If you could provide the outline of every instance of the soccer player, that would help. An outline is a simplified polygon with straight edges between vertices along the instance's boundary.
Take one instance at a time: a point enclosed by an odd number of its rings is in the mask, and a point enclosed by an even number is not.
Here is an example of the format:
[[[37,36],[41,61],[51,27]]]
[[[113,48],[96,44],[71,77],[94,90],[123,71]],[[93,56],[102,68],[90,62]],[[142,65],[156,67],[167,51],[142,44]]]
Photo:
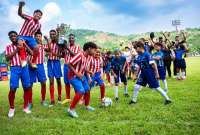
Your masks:
[[[156,63],[159,75],[159,79],[161,79],[164,85],[164,90],[167,94],[168,89],[166,77],[166,71],[164,65],[164,60],[163,62],[164,55],[161,50],[162,46],[162,44],[158,42],[154,44],[154,47],[156,51],[152,56]]]
[[[18,36],[17,32],[13,31],[9,31],[8,35],[12,43],[6,47],[5,55],[7,60],[9,60],[10,64],[10,73],[11,71],[10,80],[10,90],[8,96],[10,108],[8,115],[9,118],[13,117],[15,113],[15,109],[14,105],[15,95],[16,91],[19,86],[19,79],[21,79],[23,88],[24,90],[24,107],[23,111],[28,114],[31,113],[31,112],[28,107],[28,101],[30,88],[31,86],[29,74],[27,66],[23,67],[21,65],[21,60],[18,53],[20,47],[21,48],[24,46],[17,45],[17,36]]]
[[[27,15],[22,12],[22,9],[25,4],[25,2],[20,1],[19,3],[18,14],[19,16],[25,20],[25,21],[20,31],[18,40],[18,44],[21,46],[23,46],[25,41],[29,47],[33,49],[33,58],[31,62],[32,64],[30,65],[34,68],[36,68],[36,59],[38,54],[38,50],[37,43],[33,36],[38,31],[40,31],[41,27],[41,25],[39,21],[41,19],[42,15],[43,14],[41,10],[35,10],[33,16],[33,17]],[[25,66],[27,62],[26,61],[26,52],[25,48],[21,48],[19,51],[20,56],[22,60],[22,66]]]
[[[32,86],[34,85],[32,84],[37,82],[37,80],[40,82],[41,86],[41,105],[46,106],[48,106],[47,102],[45,101],[46,93],[46,79],[47,81],[46,76],[44,66],[45,52],[46,51],[48,51],[49,47],[49,43],[47,42],[49,42],[46,36],[44,36],[45,39],[47,43],[48,48],[43,45],[42,42],[42,33],[40,32],[36,32],[35,34],[35,38],[38,44],[39,52],[39,53],[36,59],[37,68],[35,69],[30,66],[29,65],[29,70],[30,78]],[[32,93],[30,96],[31,100],[29,102],[29,109],[33,108],[32,107]],[[32,57],[31,57],[30,60],[34,58]]]
[[[76,45],[75,42],[75,36],[74,34],[70,34],[69,37],[69,46],[67,45],[66,47],[67,49],[65,53],[65,57],[63,58],[65,58],[64,71],[64,79],[66,94],[66,99],[61,103],[64,104],[71,101],[70,96],[70,83],[68,78],[68,74],[69,70],[68,64],[73,56],[75,55],[81,50],[80,45]]]
[[[70,84],[74,87],[75,93],[74,97],[72,101],[68,110],[69,115],[72,117],[77,118],[78,116],[75,110],[75,108],[77,104],[84,94],[84,96],[86,109],[90,111],[94,111],[94,108],[90,106],[89,107],[90,99],[90,89],[89,85],[88,80],[86,77],[86,73],[88,64],[91,58],[90,56],[94,55],[96,48],[97,50],[97,46],[95,43],[91,42],[88,42],[84,44],[83,49],[83,53],[82,51],[78,53],[70,60],[69,65],[70,70],[68,74],[68,76],[70,80]]]
[[[137,61],[138,67],[136,75],[137,77],[137,81],[134,87],[133,97],[132,98],[129,104],[135,104],[137,102],[137,98],[139,91],[142,87],[142,86],[146,86],[148,84],[150,88],[153,88],[161,94],[165,99],[165,104],[167,104],[171,103],[171,101],[169,97],[167,95],[165,91],[161,88],[160,87],[157,80],[159,78],[159,74],[154,60],[152,59],[150,54],[147,52],[145,52],[145,48],[143,43],[142,42],[138,42],[136,43],[137,47],[136,50],[137,50],[139,57],[138,55]]]
[[[117,101],[119,100],[118,93],[118,86],[120,78],[122,83],[123,81],[124,85],[124,96],[126,97],[130,96],[128,94],[127,85],[127,81],[126,74],[125,70],[127,66],[127,62],[125,57],[121,55],[121,53],[119,49],[116,49],[114,53],[115,55],[112,60],[111,65],[111,71],[114,77],[115,81],[115,100]]]
[[[126,58],[128,66],[127,64],[127,73],[128,79],[131,79],[131,73],[130,69],[131,61],[132,56],[130,48],[127,46],[125,48],[125,52],[124,50],[123,54]]]
[[[102,100],[105,96],[105,86],[104,82],[102,78],[103,74],[102,70],[103,66],[103,61],[101,57],[100,51],[101,50],[97,49],[94,56],[92,57],[90,61],[89,68],[88,70],[90,71],[91,77],[89,81],[91,82],[90,85],[91,88],[95,86],[96,85],[100,86],[100,91],[101,95],[100,100],[102,103]]]
[[[111,74],[110,76],[111,72],[111,67],[112,53],[111,51],[108,51],[106,54],[105,58],[103,62],[104,62],[104,65],[105,69],[104,69],[106,76],[107,82],[108,80],[108,85],[112,84],[111,83]]]
[[[60,59],[62,57],[61,54],[61,50],[58,45],[57,42],[57,34],[56,30],[50,30],[50,33],[49,31],[51,41],[50,42],[50,50],[48,56],[47,66],[48,72],[48,76],[50,83],[50,99],[51,101],[49,107],[50,107],[54,106],[55,102],[54,95],[54,79],[55,77],[57,82],[58,96],[58,103],[61,104],[61,89],[62,91],[61,80],[62,75]]]
[[[188,49],[185,42],[184,41],[181,45],[180,43],[176,45],[176,49],[174,50],[175,52],[175,64],[177,76],[176,77],[177,80],[185,80],[186,78],[186,63],[184,57],[185,53],[188,52]],[[181,70],[181,74],[180,72]]]

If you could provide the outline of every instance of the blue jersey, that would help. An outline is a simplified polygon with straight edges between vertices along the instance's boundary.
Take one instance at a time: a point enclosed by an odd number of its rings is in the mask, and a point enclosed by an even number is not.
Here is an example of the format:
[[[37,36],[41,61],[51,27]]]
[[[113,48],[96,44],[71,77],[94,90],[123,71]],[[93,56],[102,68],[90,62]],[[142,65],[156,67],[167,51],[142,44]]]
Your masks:
[[[180,48],[176,48],[175,51],[175,59],[179,60],[183,59],[185,54],[186,50]]]
[[[153,56],[158,57],[159,55],[160,59],[161,60],[155,60],[156,63],[158,67],[163,67],[164,66],[163,57],[164,59],[164,54],[160,51],[158,52],[156,52],[151,56],[155,57]]]
[[[126,57],[122,56],[121,55],[119,59],[117,59],[116,57],[112,57],[114,58],[111,60],[111,68],[114,70],[122,70],[126,62]]]
[[[154,59],[153,61],[151,54],[147,53],[149,52],[145,52],[143,53],[138,55],[137,60],[136,61],[138,65],[141,69],[141,70],[146,69],[152,68],[151,63],[154,63]]]

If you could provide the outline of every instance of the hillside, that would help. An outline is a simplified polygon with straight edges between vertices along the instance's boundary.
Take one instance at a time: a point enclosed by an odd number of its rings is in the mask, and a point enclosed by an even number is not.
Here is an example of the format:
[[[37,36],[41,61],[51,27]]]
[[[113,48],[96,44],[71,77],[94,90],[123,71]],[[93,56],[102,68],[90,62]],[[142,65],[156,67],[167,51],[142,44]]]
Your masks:
[[[138,39],[142,37],[149,37],[149,33],[140,34],[136,34],[124,36],[121,36],[116,34],[103,32],[101,31],[90,30],[82,29],[70,29],[67,34],[72,33],[76,35],[76,42],[82,46],[86,41],[92,41],[96,42],[99,46],[107,50],[113,50],[114,48],[118,48],[123,47],[129,44],[130,44],[130,42]],[[194,54],[200,54],[200,28],[195,28],[191,29],[187,29],[185,30],[189,35],[188,41],[190,49],[190,53]],[[171,39],[174,40],[174,38],[176,34],[177,33],[173,31],[172,33],[171,31]],[[1,55],[0,53],[0,62],[2,61],[4,54],[3,52]],[[159,32],[157,32],[155,33],[156,37],[160,36],[162,34]],[[120,44],[123,44],[121,47]]]

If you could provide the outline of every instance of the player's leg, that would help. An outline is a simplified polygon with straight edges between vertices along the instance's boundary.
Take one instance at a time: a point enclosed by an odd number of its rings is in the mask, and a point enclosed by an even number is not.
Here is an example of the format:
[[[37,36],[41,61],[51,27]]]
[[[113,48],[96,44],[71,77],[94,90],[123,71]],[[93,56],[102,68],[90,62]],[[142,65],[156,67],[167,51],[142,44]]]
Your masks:
[[[78,77],[75,77],[70,80],[70,84],[74,87],[75,93],[74,97],[72,101],[68,110],[68,114],[72,117],[77,118],[78,116],[75,110],[75,108],[77,104],[80,100],[85,92],[82,82]]]
[[[57,83],[58,95],[58,103],[61,104],[62,103],[61,99],[62,101],[61,97],[62,97],[61,93],[62,89],[61,84],[61,78],[56,78]]]
[[[186,64],[185,59],[182,59],[181,64],[181,69],[182,75],[181,77],[184,81],[186,78]]]
[[[125,97],[129,97],[128,90],[127,82],[126,73],[120,73],[120,76],[121,80],[124,84],[124,95]]]
[[[51,107],[55,104],[54,95],[54,80],[53,65],[53,61],[52,60],[48,60],[47,63],[48,74],[49,82],[50,96],[50,103],[49,107]]]
[[[119,71],[115,71],[116,77],[114,79],[115,84],[114,88],[115,96],[115,100],[118,101],[119,100],[118,91],[119,79],[120,75],[119,77]]]
[[[63,74],[64,78],[65,88],[66,93],[66,97],[64,101],[61,103],[64,104],[71,101],[70,96],[70,85],[68,77],[69,68],[67,64],[65,64],[63,69],[64,71],[64,76]]]
[[[58,97],[58,103],[60,104],[62,103],[61,99],[62,101],[61,96],[62,96],[61,93],[62,89],[61,80],[62,75],[61,66],[60,60],[54,60],[53,63],[53,69],[54,75],[56,79],[57,83]]]

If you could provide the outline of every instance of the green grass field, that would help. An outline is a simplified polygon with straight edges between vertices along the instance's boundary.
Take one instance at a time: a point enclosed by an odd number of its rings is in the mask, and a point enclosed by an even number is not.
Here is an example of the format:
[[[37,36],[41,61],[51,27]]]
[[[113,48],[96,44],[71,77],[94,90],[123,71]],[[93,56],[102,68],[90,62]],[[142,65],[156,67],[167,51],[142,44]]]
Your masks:
[[[66,110],[70,104],[67,104],[67,106],[57,105],[52,108],[45,108],[40,105],[40,85],[35,85],[33,98],[34,106],[31,114],[27,115],[22,112],[23,99],[22,88],[18,89],[16,96],[15,105],[16,110],[14,118],[10,119],[6,116],[9,108],[7,95],[9,90],[9,82],[0,82],[0,135],[68,135],[72,134],[89,135],[101,135],[99,134],[108,135],[196,135],[200,134],[200,61],[200,57],[194,58],[187,58],[187,81],[177,81],[174,79],[168,79],[169,90],[168,94],[174,102],[167,106],[163,105],[163,98],[156,92],[147,88],[143,89],[140,93],[138,99],[138,104],[134,105],[128,105],[130,98],[123,97],[123,88],[121,87],[119,92],[120,94],[120,101],[117,103],[114,102],[112,107],[106,108],[101,108],[99,105],[99,88],[93,89],[91,93],[91,105],[96,108],[95,112],[87,112],[82,106],[78,105],[76,110],[79,115],[79,119],[74,119],[68,116]],[[113,87],[107,87],[106,89],[108,97],[114,97]],[[129,92],[132,96],[134,82],[130,81],[128,82]],[[49,102],[49,92],[47,92],[47,99]],[[63,98],[65,95],[63,86],[63,88]]]

